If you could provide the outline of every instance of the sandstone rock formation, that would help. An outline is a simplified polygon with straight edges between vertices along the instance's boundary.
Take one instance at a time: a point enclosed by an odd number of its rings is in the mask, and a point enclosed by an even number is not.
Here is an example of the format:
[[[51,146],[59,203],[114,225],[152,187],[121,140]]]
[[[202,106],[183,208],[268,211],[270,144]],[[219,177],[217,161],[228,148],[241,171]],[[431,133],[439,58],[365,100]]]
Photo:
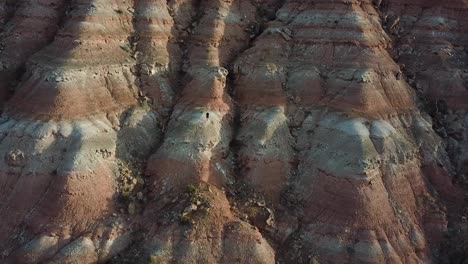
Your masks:
[[[433,1],[429,0],[208,0],[4,0],[0,2],[0,258],[2,263],[464,263],[468,258],[468,111],[468,0]]]

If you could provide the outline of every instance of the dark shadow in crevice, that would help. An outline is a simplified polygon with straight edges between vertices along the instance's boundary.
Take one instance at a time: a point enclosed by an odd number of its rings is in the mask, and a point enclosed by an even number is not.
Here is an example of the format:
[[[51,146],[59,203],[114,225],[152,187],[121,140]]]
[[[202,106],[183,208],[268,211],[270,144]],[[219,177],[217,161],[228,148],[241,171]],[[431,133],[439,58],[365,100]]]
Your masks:
[[[26,72],[25,65],[29,58],[34,54],[50,44],[54,39],[63,22],[70,4],[70,0],[54,0],[47,3],[40,2],[34,5],[30,5],[27,1],[16,2],[16,3],[7,2],[8,12],[11,16],[6,19],[7,23],[4,31],[1,35],[0,66],[0,108],[10,99],[21,82],[23,74]],[[30,15],[37,13],[46,15],[43,17]],[[51,13],[45,12],[42,10],[51,10]],[[36,9],[40,11],[33,11]]]

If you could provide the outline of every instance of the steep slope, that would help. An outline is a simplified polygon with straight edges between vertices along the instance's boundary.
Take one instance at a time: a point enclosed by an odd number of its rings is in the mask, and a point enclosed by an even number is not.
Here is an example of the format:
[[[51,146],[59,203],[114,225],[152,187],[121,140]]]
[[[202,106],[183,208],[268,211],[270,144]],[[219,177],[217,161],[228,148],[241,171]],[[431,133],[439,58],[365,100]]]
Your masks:
[[[468,119],[467,108],[468,88],[467,75],[468,69],[466,48],[468,39],[466,1],[446,1],[442,3],[429,2],[414,4],[403,1],[396,1],[383,6],[387,26],[396,42],[394,54],[396,60],[400,62],[408,78],[408,82],[415,88],[420,99],[421,105],[433,118],[433,128],[444,141],[445,148],[451,161],[448,171],[455,176],[454,181],[463,186],[467,187],[467,144],[468,132],[466,128]],[[465,210],[458,207],[460,199],[445,193],[444,196],[450,200],[448,207],[453,207],[449,229],[453,242],[445,247],[451,257],[450,262],[460,262],[468,257],[466,253],[468,248],[465,238],[468,234],[466,220],[468,212],[465,199]]]
[[[3,107],[0,122],[0,255],[3,263],[412,263],[462,261],[467,228],[463,189],[468,171],[468,67],[466,50],[468,46],[468,2],[464,0],[438,1],[280,0],[139,0],[0,0],[0,103]],[[454,230],[460,234],[446,238]],[[451,250],[455,242],[460,248]]]

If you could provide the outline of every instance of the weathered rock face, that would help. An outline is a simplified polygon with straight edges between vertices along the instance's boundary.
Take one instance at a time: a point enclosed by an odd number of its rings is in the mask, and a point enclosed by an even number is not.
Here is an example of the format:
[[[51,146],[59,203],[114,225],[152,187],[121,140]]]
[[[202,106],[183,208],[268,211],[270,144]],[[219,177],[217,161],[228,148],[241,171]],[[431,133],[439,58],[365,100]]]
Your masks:
[[[0,2],[0,106],[0,258],[2,263],[417,263],[463,261],[466,255],[468,205],[464,203],[463,189],[468,172],[468,0],[433,1],[303,0],[125,0],[4,0]]]

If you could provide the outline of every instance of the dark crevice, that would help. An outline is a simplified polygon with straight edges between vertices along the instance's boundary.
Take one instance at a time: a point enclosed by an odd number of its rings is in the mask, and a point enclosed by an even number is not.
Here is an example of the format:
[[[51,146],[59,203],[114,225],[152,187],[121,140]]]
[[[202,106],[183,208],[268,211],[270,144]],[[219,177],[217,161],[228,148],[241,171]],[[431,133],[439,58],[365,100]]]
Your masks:
[[[226,86],[229,95],[232,100],[234,105],[233,116],[234,116],[233,133],[232,140],[230,144],[230,149],[234,156],[235,162],[235,170],[236,179],[238,179],[242,174],[241,166],[239,164],[239,160],[238,155],[241,148],[245,146],[237,139],[241,126],[241,109],[238,104],[235,100],[236,96],[235,86],[236,86],[235,82],[237,77],[235,74],[229,74],[227,78],[227,82]],[[229,65],[229,72],[235,72],[233,67],[238,58],[241,58],[246,51],[253,47],[253,45],[257,40],[263,33],[265,29],[265,24],[272,21],[276,20],[276,15],[269,17],[263,12],[259,12],[260,6],[256,2],[251,4],[257,7],[257,20],[255,23],[256,25],[251,33],[253,34],[248,42],[242,49],[237,52],[238,55],[230,60],[227,64]],[[276,11],[282,6],[276,6],[271,12],[276,14]],[[242,182],[241,185],[245,185]]]
[[[116,153],[118,169],[117,178],[118,184],[122,189],[132,185],[131,181],[136,181],[131,191],[125,191],[126,195],[119,194],[117,200],[121,211],[128,211],[131,215],[136,213],[130,212],[129,205],[137,205],[139,213],[144,211],[146,204],[143,202],[142,197],[138,198],[138,195],[146,195],[149,191],[149,185],[148,180],[145,176],[145,170],[150,156],[155,153],[162,143],[163,135],[166,126],[169,121],[169,117],[160,109],[156,109],[156,104],[161,102],[156,102],[146,96],[144,86],[146,85],[142,77],[143,66],[148,61],[140,61],[140,58],[145,58],[146,50],[138,49],[143,37],[141,34],[147,30],[146,26],[152,21],[139,12],[148,8],[146,1],[135,1],[132,6],[125,11],[120,9],[114,10],[118,15],[122,15],[126,12],[131,12],[132,18],[133,30],[127,40],[125,48],[129,55],[129,59],[134,62],[134,67],[135,85],[138,89],[135,95],[138,102],[138,107],[142,108],[149,112],[158,112],[156,123],[159,134],[152,142],[146,142],[148,149],[144,152],[133,149],[133,147],[127,144],[128,139],[125,133],[119,133],[117,141]],[[132,108],[121,114],[119,123],[124,124],[126,120],[134,109]],[[139,22],[147,23],[142,27]],[[140,183],[141,178],[144,182]],[[132,131],[128,131],[131,135]],[[157,77],[164,78],[162,76]],[[111,85],[106,86],[111,87]]]
[[[290,173],[286,187],[281,191],[280,204],[283,211],[282,214],[297,220],[297,224],[296,228],[284,242],[278,246],[280,255],[284,263],[287,263],[288,255],[290,252],[283,250],[285,244],[289,244],[291,240],[298,239],[294,237],[298,231],[301,230],[303,214],[303,209],[305,205],[304,197],[301,197],[300,193],[297,189],[297,186],[301,163],[301,157],[303,154],[298,148],[298,141],[300,130],[302,129],[304,120],[300,120],[300,124],[294,124],[291,119],[296,114],[291,111],[293,105],[299,105],[299,108],[294,111],[302,110],[302,105],[296,101],[294,93],[291,90],[289,86],[289,77],[291,70],[291,66],[289,63],[295,50],[295,42],[294,38],[295,32],[291,31],[291,37],[287,59],[288,64],[285,67],[285,80],[283,84],[283,90],[287,98],[287,106],[286,115],[288,119],[289,136],[290,136],[292,140],[291,144],[292,155],[290,163]],[[293,18],[283,26],[288,25],[295,19]],[[312,257],[306,261],[313,262]],[[305,119],[307,116],[307,110],[304,114]],[[301,260],[301,257],[296,258]]]
[[[274,208],[274,206],[268,205],[268,201],[264,201],[264,197],[260,194],[247,182],[243,178],[246,167],[241,161],[239,156],[241,149],[247,147],[238,138],[242,125],[241,117],[242,113],[242,109],[235,100],[236,96],[236,80],[237,76],[229,73],[227,81],[228,92],[233,101],[234,110],[232,110],[234,116],[232,130],[232,138],[229,148],[234,160],[233,172],[235,176],[235,182],[228,191],[228,199],[235,209],[234,211],[240,219],[248,222],[259,229],[263,236],[273,248],[276,253],[276,258],[278,263],[284,263],[281,249],[282,245],[277,240],[275,236],[276,229],[264,225],[264,220],[268,218],[268,213],[265,208]],[[267,23],[277,20],[276,13],[285,5],[286,1],[278,1],[277,5],[267,8],[252,2],[252,5],[256,7],[256,22],[250,27],[250,39],[246,45],[239,51],[237,56],[233,58],[228,63],[230,72],[237,72],[233,68],[237,60],[242,57],[245,52],[254,46],[254,44],[266,29]],[[266,202],[266,207],[262,207],[256,208],[261,211],[253,218],[249,215],[253,212],[246,212],[247,208],[237,208],[236,204],[242,205],[250,200],[262,203]],[[281,202],[287,195],[281,195]],[[252,210],[255,206],[248,209]],[[244,219],[245,215],[249,217]]]
[[[23,51],[24,55],[24,60],[13,62],[13,65],[8,65],[12,62],[8,62],[2,55],[3,52],[6,56],[10,50],[0,50],[0,60],[3,64],[3,69],[0,69],[0,75],[2,75],[2,79],[6,84],[7,91],[3,98],[6,103],[14,94],[17,89],[25,78],[25,74],[27,71],[27,64],[30,57],[53,42],[59,30],[62,26],[63,21],[65,21],[71,4],[71,0],[62,0],[59,4],[51,3],[48,8],[54,9],[57,15],[57,26],[50,25],[53,30],[48,38],[42,43],[38,43],[34,49]],[[15,11],[15,15],[19,9],[21,2],[17,2],[8,8]],[[6,37],[13,37],[6,34],[10,32],[3,32],[1,36],[3,43]],[[13,15],[9,20],[13,19]],[[3,48],[4,44],[0,44]],[[14,24],[10,26],[13,28]],[[0,100],[0,107],[2,102]],[[1,90],[6,88],[0,88]]]
[[[5,12],[5,16],[2,22],[1,20],[0,22],[2,26],[7,25],[9,21],[13,18],[17,10],[21,3],[21,1],[15,0],[7,0],[4,2]]]
[[[168,40],[166,46],[169,52],[170,62],[165,74],[167,78],[163,76],[157,76],[160,78],[166,78],[171,87],[174,96],[172,101],[166,112],[161,112],[157,104],[161,103],[152,98],[150,104],[153,112],[158,110],[158,125],[160,130],[160,134],[158,140],[154,145],[146,157],[140,157],[137,159],[147,161],[138,166],[137,173],[146,179],[143,191],[149,195],[151,191],[150,183],[145,174],[145,169],[150,156],[158,151],[164,142],[169,125],[173,117],[173,112],[183,89],[190,80],[187,75],[187,69],[184,69],[184,64],[188,63],[189,57],[188,51],[191,34],[187,34],[181,37],[179,33],[186,32],[192,32],[204,13],[200,10],[201,0],[194,1],[195,15],[192,19],[187,28],[176,29],[175,15],[169,8],[169,1],[165,3],[168,11],[174,22],[174,27],[171,28],[171,34],[177,37],[175,40]],[[133,18],[133,25],[134,31],[128,40],[129,46],[130,56],[136,60],[135,65],[136,69],[134,73],[137,79],[136,84],[139,90],[138,101],[147,101],[144,86],[149,84],[144,84],[142,69],[143,64],[150,62],[139,61],[139,57],[144,58],[147,51],[139,49],[143,41],[148,41],[145,36],[141,36],[146,29],[139,23],[150,23],[145,16],[139,13],[147,9],[146,4],[152,2],[135,1],[133,8],[135,11]],[[111,263],[134,263],[135,260],[141,261],[142,257],[138,257],[140,248],[136,248],[132,245],[108,262]],[[145,239],[143,227],[139,226],[134,230],[133,239],[133,245],[141,245]],[[177,65],[172,65],[174,62],[169,46],[175,44],[183,54],[180,63],[177,60]],[[170,208],[164,211],[172,211]],[[145,206],[141,209],[145,211]],[[158,207],[158,211],[163,209]],[[209,118],[208,112],[206,117]],[[160,205],[166,206],[164,203]]]
[[[202,0],[195,0],[193,6],[195,10],[195,14],[188,25],[188,27],[182,29],[181,31],[186,33],[186,35],[180,38],[179,42],[180,47],[182,51],[182,65],[180,74],[182,81],[179,85],[179,90],[182,90],[188,82],[188,78],[185,78],[190,68],[190,62],[189,55],[191,42],[191,38],[204,15],[204,11],[202,7]]]
[[[69,18],[69,14],[73,11],[73,7],[72,2],[74,0],[64,0],[64,4],[63,4],[58,8],[59,12],[59,17],[57,25],[57,31],[55,35],[62,29],[64,28],[66,21],[67,23],[67,18]]]
[[[168,128],[174,109],[182,94],[184,87],[190,82],[191,78],[188,73],[190,63],[189,58],[189,50],[191,42],[190,40],[204,13],[201,7],[202,0],[193,0],[192,6],[194,9],[195,15],[191,19],[190,23],[185,28],[177,29],[175,26],[177,25],[176,16],[169,7],[169,0],[168,0],[166,4],[167,9],[174,22],[174,26],[171,31],[171,32],[176,38],[177,45],[182,54],[179,62],[177,66],[177,71],[172,73],[174,76],[174,82],[171,83],[174,94],[170,109],[161,122],[163,123],[162,128],[162,139],[165,138],[166,129]],[[168,45],[169,47],[171,39],[169,40]],[[169,54],[170,59],[173,54]],[[172,67],[168,68],[172,70]]]
[[[403,65],[401,69],[405,78],[407,83],[413,88],[416,96],[416,101],[418,108],[423,114],[431,119],[433,124],[432,129],[443,141],[445,146],[445,152],[448,158],[445,164],[438,165],[446,167],[450,175],[453,176],[452,180],[455,186],[464,189],[465,197],[468,192],[468,188],[466,179],[462,177],[463,173],[463,168],[457,168],[456,160],[461,156],[461,149],[453,148],[458,144],[452,142],[461,142],[463,139],[463,132],[450,130],[450,125],[446,118],[451,118],[455,115],[455,111],[451,109],[443,99],[431,98],[424,89],[420,82],[419,68],[408,68]],[[459,203],[459,201],[444,201],[447,205],[448,210],[447,214],[448,218],[448,231],[436,257],[439,263],[464,263],[468,258],[468,242],[466,239],[468,233],[463,226],[463,217],[467,222],[468,212],[468,199],[465,199],[464,204],[461,200],[461,206],[454,205],[451,203]],[[394,59],[398,64],[400,60],[398,48],[403,37],[399,32],[403,29],[408,34],[411,30],[411,25],[402,25],[392,26],[395,22],[395,16],[389,18],[387,14],[388,10],[387,1],[384,1],[383,5],[380,6],[379,11],[382,21],[387,23],[384,28],[389,36],[392,36],[394,44],[393,49],[388,52],[393,55]],[[415,24],[422,19],[423,12],[429,7],[423,7],[422,11],[417,15]],[[468,68],[466,63],[457,67],[464,69]],[[463,122],[463,117],[459,117],[458,122]],[[437,51],[432,54],[438,56]]]

